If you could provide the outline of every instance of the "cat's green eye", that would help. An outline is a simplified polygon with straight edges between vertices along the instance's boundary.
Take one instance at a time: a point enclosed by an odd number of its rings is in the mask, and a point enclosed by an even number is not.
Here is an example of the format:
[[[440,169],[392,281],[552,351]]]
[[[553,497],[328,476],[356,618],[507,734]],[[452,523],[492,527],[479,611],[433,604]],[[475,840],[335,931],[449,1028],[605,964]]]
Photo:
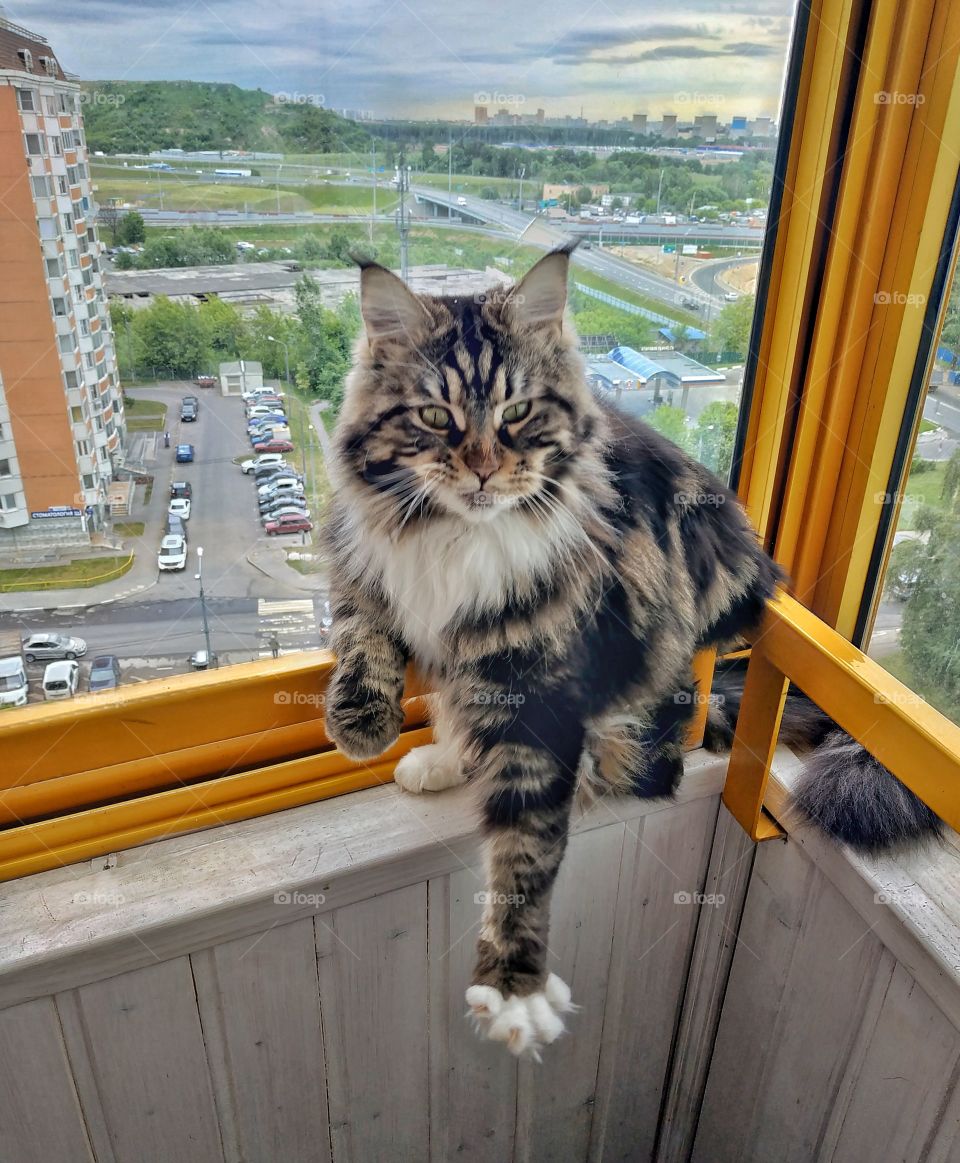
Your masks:
[[[529,401],[521,401],[505,408],[501,417],[502,422],[507,423],[512,423],[524,419],[529,413],[531,405]]]
[[[420,410],[420,417],[426,424],[435,429],[445,429],[450,427],[452,422],[450,413],[445,409],[438,407],[425,407]]]

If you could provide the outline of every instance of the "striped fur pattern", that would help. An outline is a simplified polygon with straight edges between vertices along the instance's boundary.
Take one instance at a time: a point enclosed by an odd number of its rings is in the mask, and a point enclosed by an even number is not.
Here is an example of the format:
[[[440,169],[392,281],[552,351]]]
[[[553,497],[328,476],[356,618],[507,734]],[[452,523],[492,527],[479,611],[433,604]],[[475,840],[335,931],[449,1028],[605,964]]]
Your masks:
[[[699,647],[733,638],[758,620],[778,578],[735,499],[713,475],[653,430],[606,407],[591,391],[565,309],[569,248],[545,256],[514,288],[499,288],[478,299],[415,297],[395,275],[372,263],[361,268],[361,303],[364,325],[335,438],[334,499],[326,536],[332,567],[333,646],[338,660],[326,701],[327,730],[339,747],[360,760],[377,756],[398,737],[403,670],[411,658],[439,689],[438,745],[421,763],[415,752],[397,767],[397,781],[414,792],[468,780],[477,787],[486,837],[487,892],[470,1005],[489,1033],[519,1054],[554,1038],[570,992],[545,974],[550,893],[564,853],[571,807],[578,785],[648,796],[670,796],[682,772],[682,735],[693,709],[691,659]]]

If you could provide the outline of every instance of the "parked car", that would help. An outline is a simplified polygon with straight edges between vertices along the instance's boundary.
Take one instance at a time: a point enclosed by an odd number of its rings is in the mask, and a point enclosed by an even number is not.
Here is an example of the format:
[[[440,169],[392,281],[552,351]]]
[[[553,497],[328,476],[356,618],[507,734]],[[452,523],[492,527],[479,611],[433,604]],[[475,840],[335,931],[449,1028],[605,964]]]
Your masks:
[[[265,532],[269,535],[302,532],[311,530],[313,526],[311,521],[306,516],[297,514],[285,514],[265,524]]]
[[[169,513],[179,517],[183,520],[189,520],[191,511],[191,500],[188,498],[174,498],[169,501],[168,510]]]
[[[197,386],[203,388],[210,388],[216,386],[217,382],[217,377],[210,375],[198,375],[194,381]]]
[[[258,497],[266,497],[274,494],[279,491],[297,491],[302,489],[302,482],[293,476],[283,476],[272,481],[262,484],[257,487]]]
[[[188,463],[193,462],[195,450],[193,445],[188,443],[177,444],[175,458],[177,463]]]
[[[178,515],[169,513],[168,512],[166,524],[164,530],[164,536],[178,536],[182,538],[186,541],[186,526],[184,522]]]
[[[174,571],[184,569],[186,565],[187,555],[187,547],[185,539],[182,535],[174,534],[168,534],[162,538],[158,555],[158,570],[163,571]]]
[[[267,465],[272,464],[283,463],[284,459],[281,453],[270,453],[257,457],[246,460],[241,463],[242,473],[247,474]]]
[[[256,404],[246,410],[247,419],[250,420],[268,415],[272,410],[270,406],[265,404]]]
[[[282,397],[284,393],[276,388],[266,386],[252,390],[242,393],[242,398],[245,404],[247,404],[262,396],[270,396],[270,395]]]
[[[723,297],[725,301],[730,302],[735,302],[739,299],[739,295],[734,292],[726,292]]]
[[[284,439],[262,441],[254,445],[254,451],[258,454],[274,452],[284,453],[293,451],[294,445],[290,440]]]
[[[303,477],[289,466],[285,466],[274,472],[265,472],[256,476],[255,479],[257,486],[273,484],[278,480],[292,478],[296,479],[302,486],[303,482]]]
[[[283,413],[271,412],[267,414],[252,419],[248,425],[248,431],[268,425],[287,424],[287,418]]]
[[[218,658],[215,652],[211,652],[208,657],[207,649],[199,649],[192,654],[189,659],[190,666],[196,670],[202,670],[217,666],[218,662]]]
[[[196,405],[190,404],[185,400],[181,403],[180,414],[180,418],[182,422],[193,422],[197,420],[198,414],[198,409]]]
[[[171,483],[170,488],[170,498],[185,498],[192,499],[192,486],[190,482],[176,481]]]
[[[79,664],[72,660],[63,660],[49,663],[45,669],[42,685],[45,700],[56,700],[72,698],[76,693],[79,683]]]
[[[94,657],[89,677],[89,691],[97,692],[116,688],[120,683],[120,669],[118,657],[109,654]]]
[[[295,494],[280,494],[280,495],[262,503],[259,507],[260,516],[262,521],[267,517],[272,517],[280,508],[295,508],[305,513],[307,504],[305,495],[299,493]]]
[[[310,518],[310,512],[304,499],[301,503],[290,502],[272,507],[261,514],[261,523],[265,526],[270,522],[275,521],[287,515]]]
[[[256,399],[256,405],[261,405],[283,409],[283,399],[278,395],[272,393],[260,395]]]
[[[193,395],[190,395],[183,397],[182,404],[194,407],[194,408],[199,409],[199,398]]]
[[[27,662],[62,659],[71,660],[84,656],[87,650],[87,643],[81,638],[54,633],[36,633],[29,636],[23,643],[23,653]]]

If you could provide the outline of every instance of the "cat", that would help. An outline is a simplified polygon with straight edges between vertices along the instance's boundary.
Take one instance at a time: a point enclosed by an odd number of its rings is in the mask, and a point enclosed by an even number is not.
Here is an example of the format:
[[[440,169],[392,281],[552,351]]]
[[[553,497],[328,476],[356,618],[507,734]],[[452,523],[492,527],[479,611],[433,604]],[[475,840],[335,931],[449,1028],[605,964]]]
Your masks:
[[[395,780],[406,792],[438,791],[469,780],[481,794],[487,885],[475,970],[465,1000],[482,1033],[517,1054],[538,1054],[561,1033],[573,1004],[568,986],[545,968],[550,893],[565,850],[570,812],[578,786],[648,797],[671,796],[682,774],[684,734],[696,706],[691,661],[699,649],[726,642],[757,626],[783,574],[762,549],[736,497],[713,474],[644,423],[623,416],[589,388],[576,334],[565,312],[571,243],[542,257],[518,284],[473,297],[415,295],[394,273],[359,258],[363,325],[337,426],[330,468],[334,492],[324,537],[331,568],[332,648],[336,656],[325,699],[326,733],[343,752],[361,762],[382,754],[400,734],[405,668],[411,659],[433,686],[434,742],[407,753],[396,765]]]

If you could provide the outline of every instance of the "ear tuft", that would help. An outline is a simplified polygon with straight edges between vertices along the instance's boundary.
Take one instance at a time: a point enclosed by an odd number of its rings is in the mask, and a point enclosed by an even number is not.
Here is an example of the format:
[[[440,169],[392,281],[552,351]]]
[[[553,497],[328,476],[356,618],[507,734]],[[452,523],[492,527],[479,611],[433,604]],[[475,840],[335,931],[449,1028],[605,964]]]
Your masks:
[[[372,344],[382,339],[417,335],[427,321],[427,314],[422,304],[401,279],[385,268],[370,260],[355,259],[361,267],[360,290],[360,308],[368,340]]]
[[[507,301],[511,305],[514,317],[518,325],[534,328],[548,326],[560,327],[567,298],[568,287],[569,257],[578,242],[573,241],[549,253],[537,262],[509,294]]]

